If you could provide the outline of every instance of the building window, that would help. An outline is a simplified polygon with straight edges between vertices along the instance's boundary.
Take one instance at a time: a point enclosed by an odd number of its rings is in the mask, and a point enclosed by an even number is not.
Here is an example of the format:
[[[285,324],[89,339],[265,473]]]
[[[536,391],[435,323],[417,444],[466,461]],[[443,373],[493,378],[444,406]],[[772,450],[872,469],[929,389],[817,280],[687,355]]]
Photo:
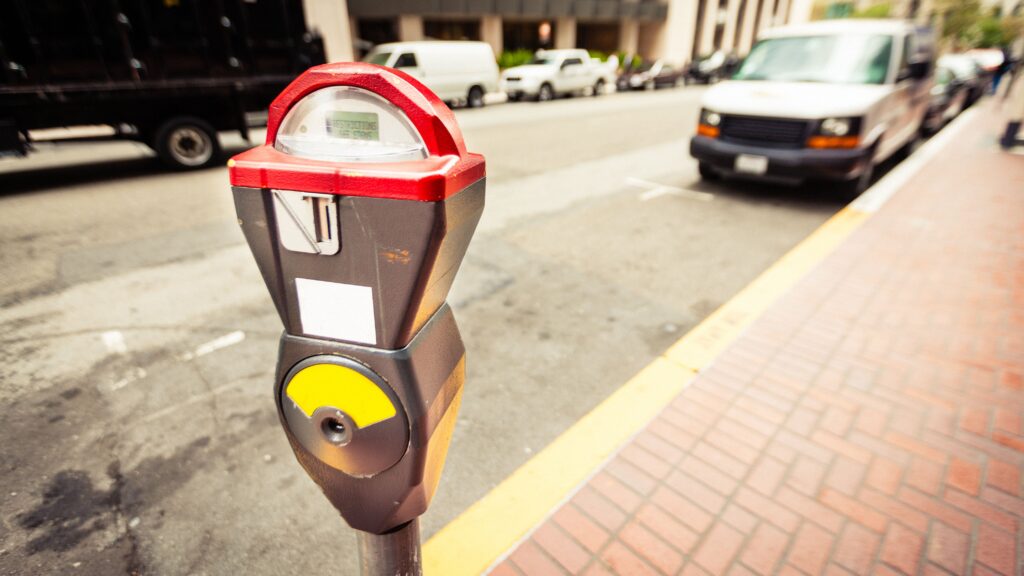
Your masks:
[[[502,24],[504,50],[510,51],[523,49],[533,51],[540,49],[549,49],[553,47],[553,39],[555,35],[555,25],[548,21],[514,21],[510,22],[506,20]]]
[[[598,51],[608,54],[616,52],[619,44],[619,25],[616,23],[586,23],[588,24],[577,24],[576,47]]]
[[[442,40],[471,40],[476,41],[481,39],[480,20],[429,20],[425,19],[423,23],[424,29],[424,36],[429,39]]]
[[[367,19],[359,18],[357,21],[357,31],[358,37],[355,42],[359,52],[358,56],[362,57],[374,46],[380,44],[398,41],[397,23],[396,19]]]

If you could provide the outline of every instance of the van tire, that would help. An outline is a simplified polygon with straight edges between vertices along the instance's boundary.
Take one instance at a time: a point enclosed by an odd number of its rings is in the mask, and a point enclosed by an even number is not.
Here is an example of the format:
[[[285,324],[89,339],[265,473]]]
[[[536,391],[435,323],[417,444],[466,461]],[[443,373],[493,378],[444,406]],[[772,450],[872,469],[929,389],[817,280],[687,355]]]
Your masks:
[[[484,92],[482,88],[478,86],[474,86],[469,89],[467,100],[467,106],[470,108],[481,108],[485,106],[484,97]]]
[[[698,167],[698,171],[701,179],[705,181],[716,181],[721,179],[721,175],[717,172],[714,169],[709,163],[703,162],[699,162]]]
[[[839,183],[838,190],[845,200],[854,200],[867,190],[871,185],[875,168],[875,164],[873,160],[873,149],[867,164],[867,166],[857,178]]]
[[[200,118],[188,116],[178,116],[165,121],[155,132],[151,146],[156,152],[161,161],[171,168],[182,170],[200,169],[211,165],[220,159],[221,149],[216,130],[208,123]]]

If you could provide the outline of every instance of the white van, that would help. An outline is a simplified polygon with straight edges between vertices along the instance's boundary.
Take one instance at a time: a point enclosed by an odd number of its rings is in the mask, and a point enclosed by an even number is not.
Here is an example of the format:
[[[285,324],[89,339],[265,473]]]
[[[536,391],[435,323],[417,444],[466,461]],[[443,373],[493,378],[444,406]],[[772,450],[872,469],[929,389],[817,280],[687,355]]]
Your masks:
[[[378,45],[364,58],[365,62],[386,66],[401,70],[420,80],[441,99],[450,103],[464,103],[472,108],[483,107],[486,93],[498,92],[499,73],[493,50],[488,43],[471,41],[421,41],[389,43]]]
[[[794,183],[811,179],[834,180],[853,194],[862,192],[870,183],[874,166],[901,150],[907,150],[918,137],[927,110],[933,78],[934,45],[930,31],[896,20],[831,20],[775,29],[764,33],[732,78],[713,87],[704,94],[697,135],[691,140],[690,154],[699,160],[700,175],[707,180],[726,175]]]

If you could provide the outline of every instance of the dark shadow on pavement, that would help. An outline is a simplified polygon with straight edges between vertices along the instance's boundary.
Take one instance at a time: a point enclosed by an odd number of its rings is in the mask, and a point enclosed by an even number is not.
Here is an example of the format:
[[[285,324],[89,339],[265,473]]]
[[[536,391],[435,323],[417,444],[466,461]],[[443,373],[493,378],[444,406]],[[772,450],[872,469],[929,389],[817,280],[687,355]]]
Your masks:
[[[37,167],[16,171],[0,173],[0,197],[12,195],[30,193],[55,188],[80,185],[121,179],[177,173],[177,171],[165,166],[155,156],[148,157],[92,162],[82,162],[57,166]],[[210,166],[199,170],[221,169],[229,158],[252,147],[250,146],[233,146],[224,148],[220,158]],[[11,160],[7,162],[15,162],[19,160]]]

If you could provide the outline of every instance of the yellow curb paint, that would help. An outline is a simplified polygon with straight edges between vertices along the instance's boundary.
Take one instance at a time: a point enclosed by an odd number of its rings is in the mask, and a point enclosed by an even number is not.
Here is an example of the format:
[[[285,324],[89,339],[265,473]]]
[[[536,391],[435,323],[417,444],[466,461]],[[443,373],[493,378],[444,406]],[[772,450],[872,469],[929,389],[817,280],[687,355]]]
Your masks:
[[[660,412],[695,377],[693,372],[659,357],[641,371],[495,488],[440,531],[426,543],[423,554],[425,574],[451,576],[480,574],[538,523],[545,518],[601,463]]]
[[[430,576],[469,576],[483,573],[543,521],[627,441],[642,429],[706,367],[771,305],[863,223],[871,215],[848,206],[840,211],[707,318],[505,480],[437,533],[425,544],[423,552],[424,573]]]
[[[669,348],[665,353],[665,357],[695,371],[705,368],[772,304],[855,230],[869,216],[865,213],[848,207],[839,211],[809,236],[787,253],[752,282]]]

